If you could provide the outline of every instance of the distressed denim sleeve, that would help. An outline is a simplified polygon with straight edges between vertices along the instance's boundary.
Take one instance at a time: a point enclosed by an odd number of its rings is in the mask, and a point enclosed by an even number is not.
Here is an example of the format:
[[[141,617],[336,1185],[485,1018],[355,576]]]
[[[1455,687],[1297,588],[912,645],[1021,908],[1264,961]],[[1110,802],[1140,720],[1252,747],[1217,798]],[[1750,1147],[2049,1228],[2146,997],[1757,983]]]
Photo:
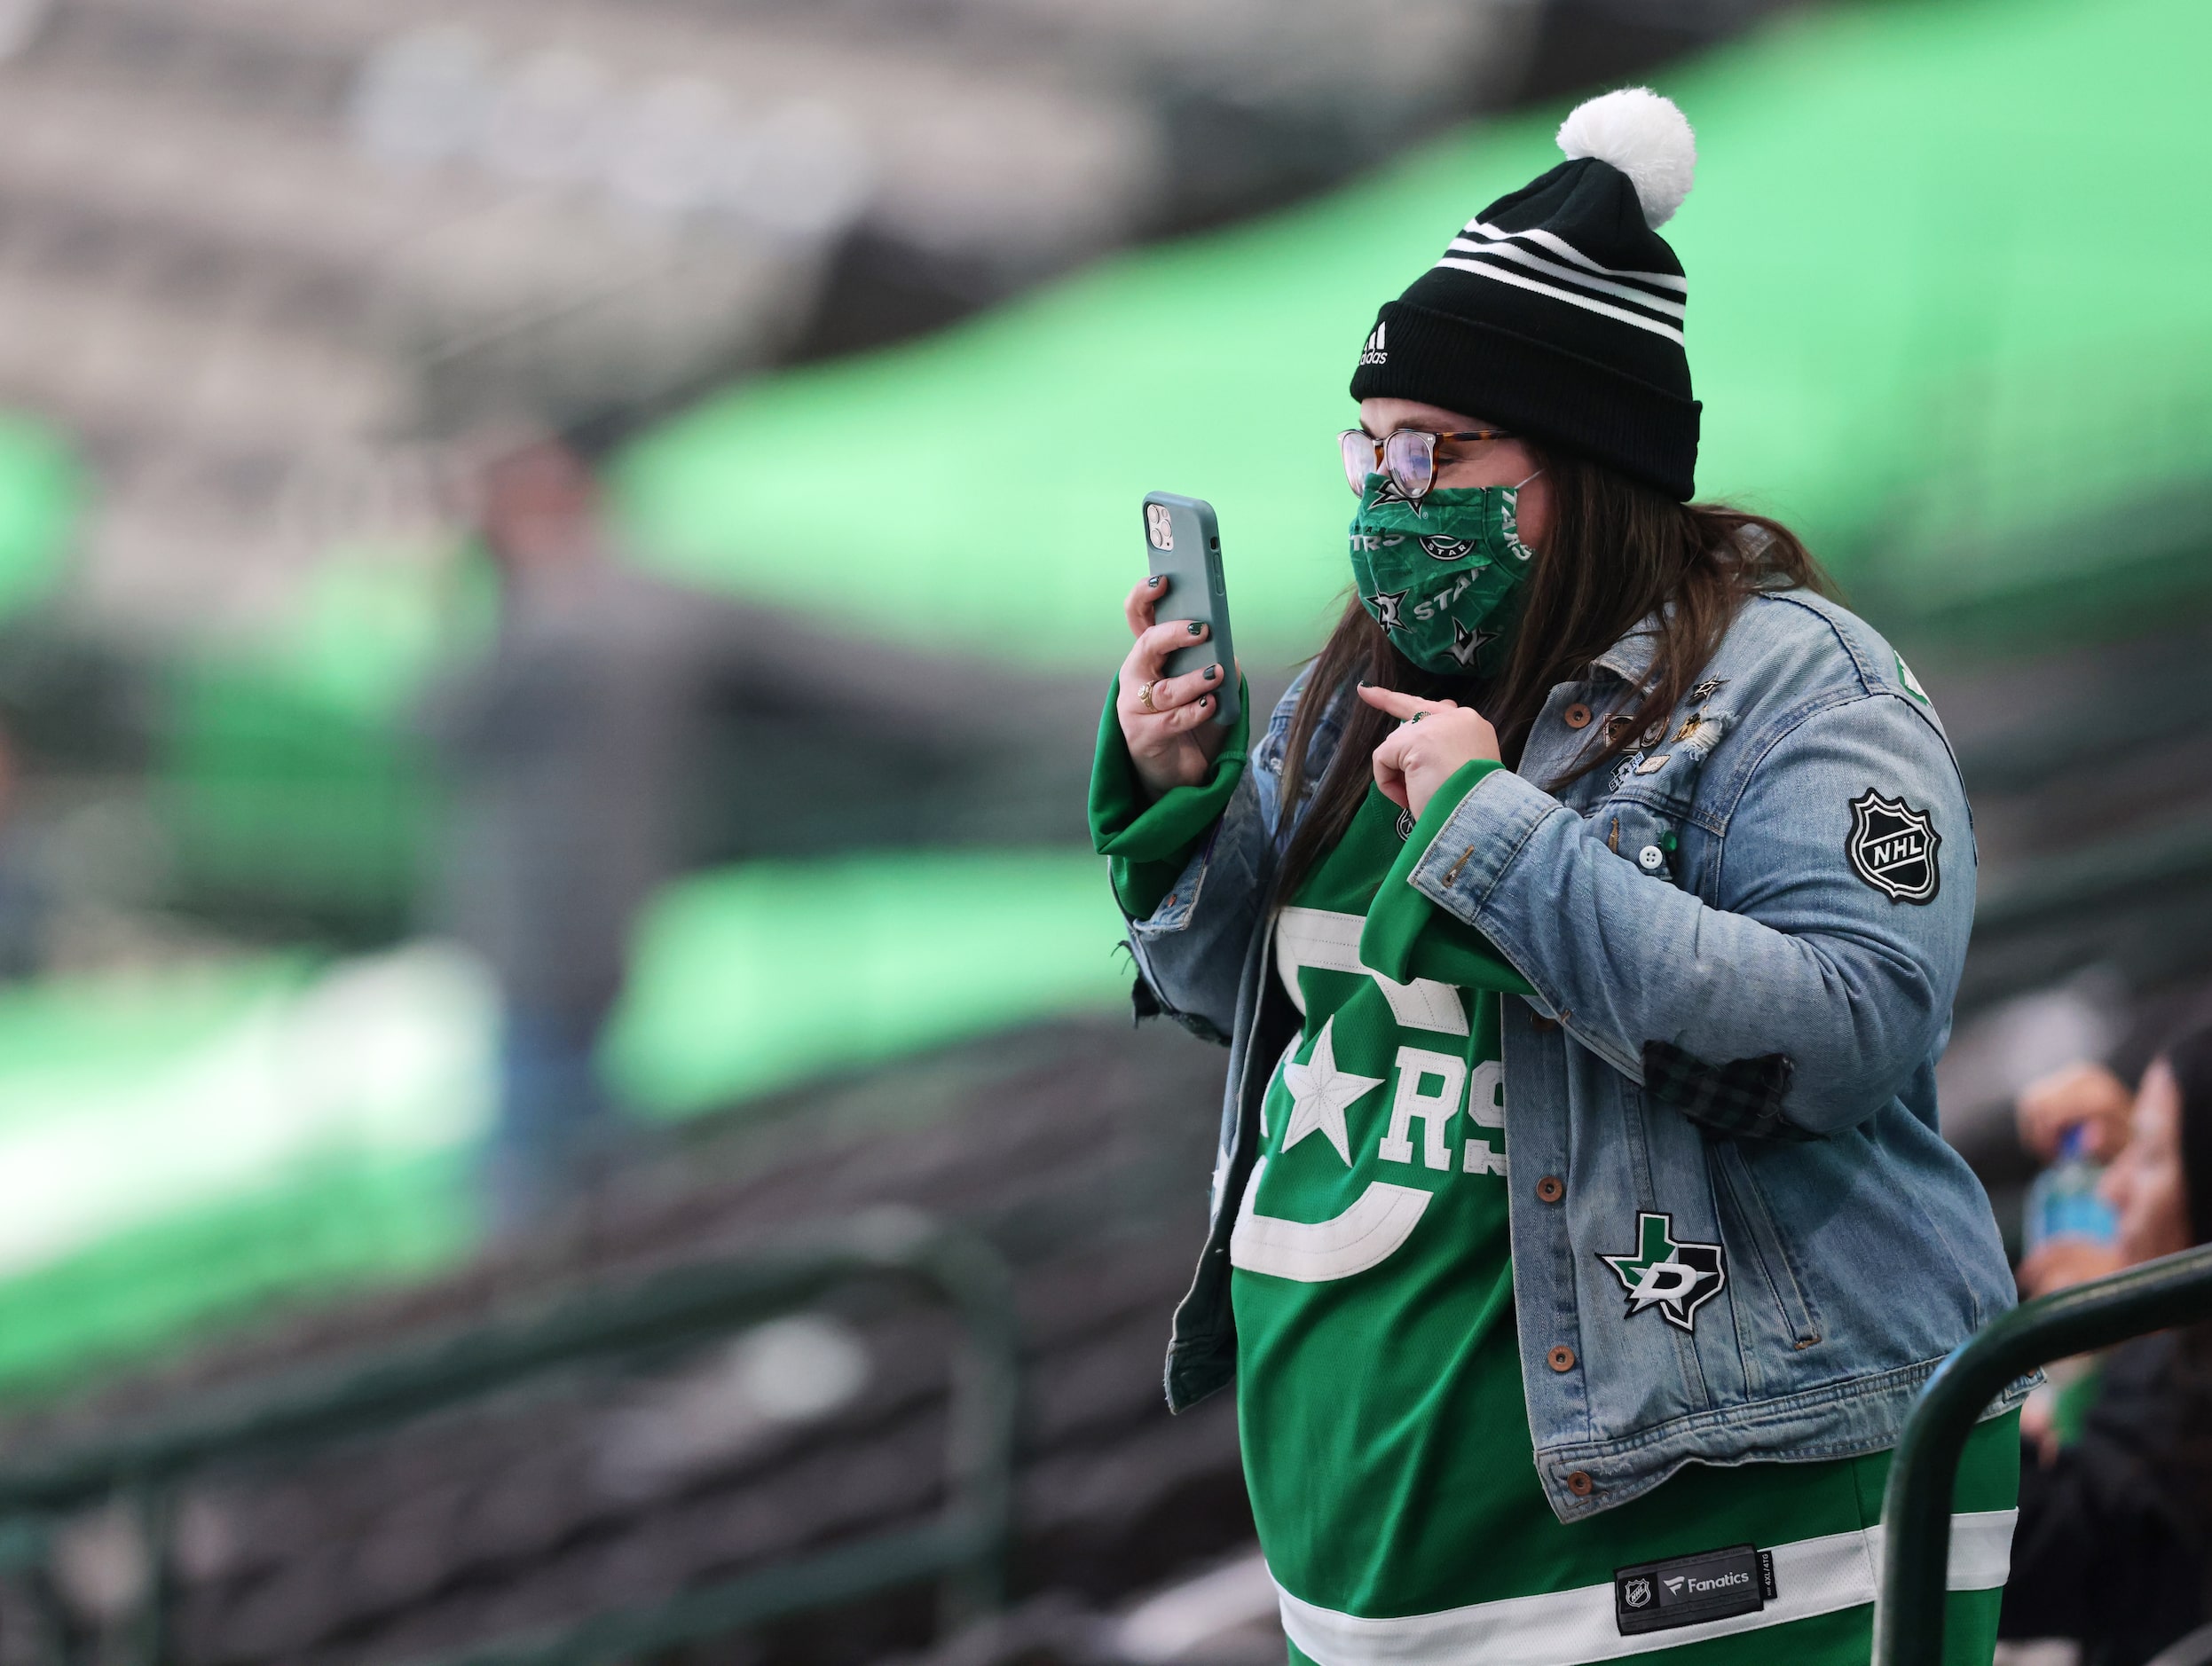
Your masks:
[[[1784,1110],[1796,1127],[1817,1135],[1848,1127],[1879,1109],[1926,1062],[1948,1022],[1972,919],[1976,855],[1964,790],[1947,746],[1901,696],[1862,694],[1800,716],[1766,739],[1733,803],[1712,806],[1721,819],[1706,902],[1610,851],[1577,813],[1516,774],[1497,771],[1475,784],[1413,871],[1413,884],[1443,908],[1480,931],[1534,987],[1534,999],[1584,1045],[1641,1083],[1647,1042],[1659,1041],[1713,1064],[1782,1054],[1793,1067]],[[1881,840],[1920,816],[1935,839],[1932,886],[1904,868]],[[1870,821],[1867,806],[1903,805]]]

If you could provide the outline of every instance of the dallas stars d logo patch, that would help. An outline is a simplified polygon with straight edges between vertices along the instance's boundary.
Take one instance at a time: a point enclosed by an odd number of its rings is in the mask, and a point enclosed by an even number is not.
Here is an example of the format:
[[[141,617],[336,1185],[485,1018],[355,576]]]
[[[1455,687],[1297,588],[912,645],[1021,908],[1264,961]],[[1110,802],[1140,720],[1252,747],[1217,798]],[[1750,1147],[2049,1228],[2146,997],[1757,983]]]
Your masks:
[[[1638,1217],[1639,1248],[1632,1253],[1599,1256],[1619,1279],[1627,1294],[1627,1317],[1656,1307],[1669,1323],[1687,1332],[1693,1330],[1696,1310],[1726,1285],[1721,1246],[1678,1242],[1672,1238],[1671,1214],[1640,1211]]]

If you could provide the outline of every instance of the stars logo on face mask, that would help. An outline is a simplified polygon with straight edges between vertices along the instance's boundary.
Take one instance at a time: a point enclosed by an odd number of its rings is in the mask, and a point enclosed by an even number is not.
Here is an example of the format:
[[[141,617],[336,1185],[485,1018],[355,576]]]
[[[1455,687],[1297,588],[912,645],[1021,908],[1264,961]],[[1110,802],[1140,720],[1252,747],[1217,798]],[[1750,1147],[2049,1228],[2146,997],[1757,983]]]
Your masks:
[[[1455,639],[1449,651],[1456,663],[1463,668],[1472,670],[1480,650],[1498,639],[1498,632],[1477,629],[1471,630],[1455,617],[1452,622]]]
[[[1402,615],[1403,605],[1409,591],[1402,590],[1396,593],[1379,593],[1366,599],[1378,622],[1387,631],[1403,631],[1409,628]]]
[[[1391,504],[1405,504],[1417,517],[1425,514],[1421,499],[1406,493],[1393,476],[1384,475],[1368,507],[1377,508]]]
[[[1474,554],[1476,546],[1471,540],[1439,535],[1422,535],[1418,541],[1424,553],[1438,562],[1451,562],[1462,559]]]

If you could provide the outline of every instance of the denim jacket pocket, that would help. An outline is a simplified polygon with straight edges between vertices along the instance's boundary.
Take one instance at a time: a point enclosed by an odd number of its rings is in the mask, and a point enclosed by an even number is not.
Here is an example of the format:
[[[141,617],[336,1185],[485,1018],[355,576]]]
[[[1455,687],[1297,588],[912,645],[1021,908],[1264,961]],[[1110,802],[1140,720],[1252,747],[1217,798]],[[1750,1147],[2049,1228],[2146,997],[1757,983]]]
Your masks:
[[[1748,1316],[1750,1331],[1776,1336],[1785,1352],[1803,1351],[1822,1341],[1819,1314],[1738,1142],[1729,1140],[1710,1142],[1705,1147],[1724,1228],[1750,1255],[1754,1279],[1747,1288],[1739,1275],[1739,1323]]]

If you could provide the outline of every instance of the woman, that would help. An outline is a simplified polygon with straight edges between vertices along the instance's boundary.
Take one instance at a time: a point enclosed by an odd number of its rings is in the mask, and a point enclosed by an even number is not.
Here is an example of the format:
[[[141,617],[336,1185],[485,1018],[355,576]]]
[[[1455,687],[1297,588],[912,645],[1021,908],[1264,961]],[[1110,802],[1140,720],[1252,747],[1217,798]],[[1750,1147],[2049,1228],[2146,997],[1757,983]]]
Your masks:
[[[1973,842],[1959,777],[1927,698],[1893,649],[1828,599],[1802,546],[1769,520],[1690,504],[1698,419],[1681,337],[1688,285],[1657,228],[1687,193],[1695,150],[1679,111],[1641,89],[1584,105],[1560,130],[1568,161],[1487,208],[1375,323],[1352,379],[1361,426],[1344,436],[1358,598],[1252,747],[1211,723],[1226,667],[1163,678],[1162,656],[1194,633],[1155,619],[1156,585],[1128,601],[1135,641],[1102,724],[1090,810],[1141,972],[1137,1000],[1232,1048],[1210,1240],[1174,1329],[1166,1387],[1178,1409],[1235,1380],[1254,1511],[1296,1662],[1570,1662],[1666,1649],[1683,1661],[1865,1661],[1885,1458],[1914,1393],[1946,1352],[2011,1303],[2013,1288],[1983,1193],[1936,1131],[1933,1077],[1972,916]],[[2018,1469],[2010,1417],[1971,1443],[1954,1527],[1952,1659],[1988,1661]]]
[[[2054,1429],[2040,1430],[2024,1462],[2013,1583],[2006,1593],[2001,1628],[2005,1637],[2066,1637],[2082,1642],[2084,1666],[2137,1666],[2206,1620],[2212,1582],[2212,1326],[2137,1339],[2104,1356],[2078,1434],[2061,1444]],[[2110,1246],[2053,1240],[2021,1266],[2021,1286],[2034,1295],[2212,1240],[2212,1028],[2200,1029],[2164,1049],[2145,1072],[2125,1126],[2125,1138],[2099,1187],[2117,1214],[2117,1242]],[[2048,1154],[2068,1127],[2106,1125],[2117,1083],[2099,1068],[2076,1069],[2023,1097],[2023,1133]]]

